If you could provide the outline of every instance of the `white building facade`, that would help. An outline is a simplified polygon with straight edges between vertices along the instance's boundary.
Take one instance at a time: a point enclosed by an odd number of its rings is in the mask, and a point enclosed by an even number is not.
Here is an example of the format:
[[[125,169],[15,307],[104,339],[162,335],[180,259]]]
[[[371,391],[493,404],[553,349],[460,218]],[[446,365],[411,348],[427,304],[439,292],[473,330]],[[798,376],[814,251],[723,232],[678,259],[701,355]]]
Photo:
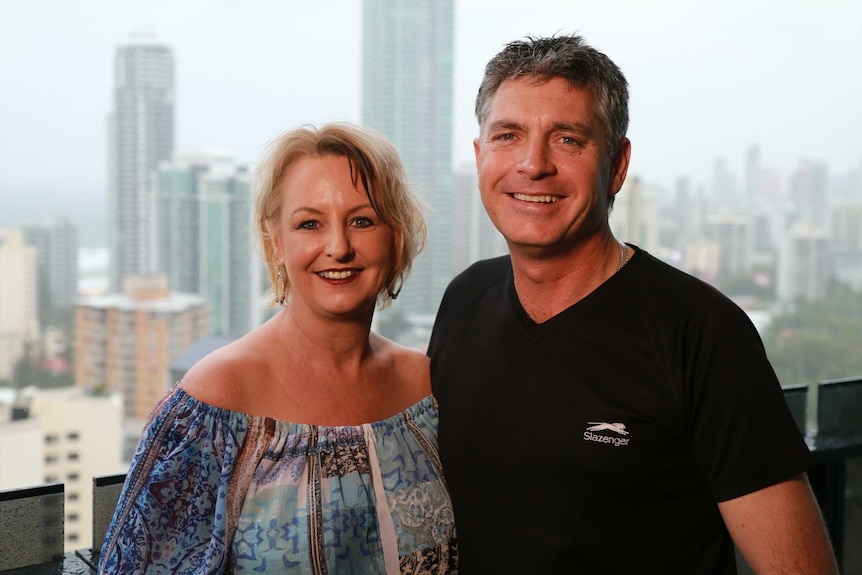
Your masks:
[[[30,403],[31,415],[42,425],[44,462],[44,483],[63,483],[65,487],[65,510],[64,533],[66,550],[71,551],[92,546],[92,480],[95,476],[125,473],[128,467],[122,462],[122,402],[119,394],[92,395],[73,387],[51,390],[35,390]]]
[[[0,229],[0,380],[11,381],[16,363],[20,360],[29,344],[36,345],[39,336],[37,252],[36,248],[25,243],[22,230],[17,229]]]

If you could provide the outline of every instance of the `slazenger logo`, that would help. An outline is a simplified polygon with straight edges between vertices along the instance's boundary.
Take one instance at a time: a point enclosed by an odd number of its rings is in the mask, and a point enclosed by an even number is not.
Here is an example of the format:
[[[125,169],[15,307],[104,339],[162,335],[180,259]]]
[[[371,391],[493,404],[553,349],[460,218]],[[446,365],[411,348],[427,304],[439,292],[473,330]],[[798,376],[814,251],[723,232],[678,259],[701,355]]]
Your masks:
[[[602,443],[609,443],[616,447],[621,446],[628,445],[630,439],[625,437],[618,437],[614,435],[601,435],[593,432],[599,432],[606,431],[616,433],[614,434],[625,436],[629,434],[623,423],[615,422],[616,423],[600,422],[588,422],[589,425],[584,433],[584,440]]]

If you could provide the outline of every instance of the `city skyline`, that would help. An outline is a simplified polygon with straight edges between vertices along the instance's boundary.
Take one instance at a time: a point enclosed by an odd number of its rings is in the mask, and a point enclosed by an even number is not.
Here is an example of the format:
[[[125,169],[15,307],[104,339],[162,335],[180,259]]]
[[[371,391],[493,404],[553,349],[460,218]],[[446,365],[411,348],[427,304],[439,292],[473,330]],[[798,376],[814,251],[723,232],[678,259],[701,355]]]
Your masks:
[[[288,6],[263,2],[247,7],[226,1],[173,4],[162,0],[119,6],[100,0],[47,1],[8,3],[0,7],[0,75],[6,105],[0,115],[5,135],[0,141],[5,167],[0,173],[0,195],[56,198],[57,207],[83,196],[103,196],[106,192],[104,119],[110,110],[110,69],[114,46],[136,30],[148,29],[174,49],[177,68],[177,151],[194,151],[215,145],[231,150],[239,162],[254,162],[265,144],[282,131],[305,122],[317,123],[337,119],[359,122],[361,105],[361,1],[347,0]],[[859,166],[858,130],[862,125],[862,110],[854,103],[862,97],[862,77],[852,73],[862,62],[862,4],[844,1],[792,6],[772,0],[758,3],[731,2],[696,7],[677,0],[649,4],[540,1],[525,5],[509,0],[502,2],[462,2],[455,4],[454,166],[472,162],[472,139],[476,134],[472,103],[484,63],[503,43],[526,35],[577,31],[620,64],[631,85],[633,158],[630,174],[670,187],[677,176],[708,183],[716,157],[727,157],[734,172],[741,174],[745,147],[758,143],[763,153],[762,162],[787,175],[802,158],[826,162],[837,174]]]
[[[241,335],[262,310],[246,308],[269,282],[253,257],[247,193],[259,153],[277,134],[301,124],[342,120],[373,125],[363,113],[363,0],[325,0],[305,5],[260,0],[249,7],[234,0],[136,1],[122,5],[103,0],[35,0],[29,4],[0,1],[0,127],[0,249],[0,280],[0,323],[17,329],[0,366],[0,383],[34,406],[69,390],[15,389],[25,383],[47,388],[69,380],[88,390],[86,411],[61,395],[48,427],[33,417],[16,421],[0,397],[0,426],[18,433],[15,454],[21,485],[65,482],[68,546],[89,538],[88,495],[78,496],[97,472],[89,453],[130,456],[141,422],[176,377],[177,354],[198,359],[211,331]],[[428,130],[443,130],[451,141],[452,167],[433,181],[453,180],[448,206],[427,212],[429,232],[445,239],[450,270],[433,269],[438,284],[477,259],[505,253],[505,245],[481,206],[473,166],[472,138],[479,132],[471,108],[484,64],[504,43],[524,36],[576,31],[619,63],[631,84],[633,159],[627,182],[611,215],[613,234],[729,293],[749,313],[787,385],[857,375],[861,324],[841,307],[836,320],[810,313],[811,324],[793,323],[792,306],[819,311],[844,295],[857,304],[862,288],[862,106],[862,2],[841,0],[797,6],[766,0],[756,7],[737,0],[694,7],[680,0],[602,2],[553,0],[446,0],[434,7],[454,5],[454,45],[446,48],[453,63],[450,109],[433,113],[447,125],[415,121],[392,140],[410,163],[409,144],[426,153],[432,146]],[[114,54],[118,46],[143,39],[167,46],[173,56],[176,135],[170,162],[162,163],[153,204],[172,217],[157,217],[156,263],[168,277],[133,278],[126,292],[106,294],[109,246],[110,138],[107,121],[114,106]],[[428,296],[419,290],[417,267],[397,305],[377,315],[402,337],[398,343],[424,350],[437,300],[426,317],[391,320],[399,305]],[[73,287],[61,306],[76,325],[38,329],[37,314],[47,315],[33,285]],[[407,40],[393,49],[384,17],[374,29],[378,48],[406,51],[416,46]],[[41,221],[55,215],[68,216],[59,232]],[[183,273],[200,276],[181,285],[174,278]],[[63,408],[72,406],[74,418],[63,419]],[[406,99],[428,96],[404,90]],[[384,91],[373,103],[390,102]],[[104,388],[126,395],[103,395]]]

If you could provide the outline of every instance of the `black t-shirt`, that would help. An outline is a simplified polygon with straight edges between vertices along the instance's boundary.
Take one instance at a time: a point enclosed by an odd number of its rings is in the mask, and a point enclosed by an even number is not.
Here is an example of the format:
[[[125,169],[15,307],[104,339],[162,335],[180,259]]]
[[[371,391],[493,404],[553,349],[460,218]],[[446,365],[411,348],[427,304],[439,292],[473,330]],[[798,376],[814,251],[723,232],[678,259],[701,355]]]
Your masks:
[[[433,389],[440,406],[439,449],[455,509],[462,573],[663,573],[735,573],[733,546],[716,504],[792,477],[810,465],[810,454],[793,420],[755,328],[742,310],[713,288],[639,250],[628,264],[587,297],[543,324],[534,324],[517,300],[509,257],[479,262],[453,280],[442,301],[429,347]]]

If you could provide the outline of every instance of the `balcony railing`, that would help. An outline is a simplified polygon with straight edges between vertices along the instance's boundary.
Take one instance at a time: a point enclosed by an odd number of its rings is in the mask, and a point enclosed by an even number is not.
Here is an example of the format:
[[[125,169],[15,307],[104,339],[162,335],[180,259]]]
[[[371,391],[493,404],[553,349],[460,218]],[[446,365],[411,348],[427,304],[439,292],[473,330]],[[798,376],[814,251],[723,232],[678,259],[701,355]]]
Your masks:
[[[845,543],[862,541],[862,377],[786,387],[784,391],[789,407],[815,458],[816,464],[809,472],[809,478],[822,509],[842,573],[862,573],[862,549]],[[28,575],[95,574],[99,547],[105,536],[124,481],[124,474],[93,478],[93,515],[92,538],[94,547],[65,554],[63,548],[64,486],[60,484],[0,492],[0,575]],[[740,574],[751,572],[740,558]]]
[[[98,559],[98,548],[105,536],[118,501],[125,477],[121,474],[93,478],[93,510],[92,539],[94,548],[85,548],[72,553],[64,553],[64,484],[53,484],[33,488],[5,491],[0,492],[0,572],[4,575],[33,575],[88,574],[95,573]]]

